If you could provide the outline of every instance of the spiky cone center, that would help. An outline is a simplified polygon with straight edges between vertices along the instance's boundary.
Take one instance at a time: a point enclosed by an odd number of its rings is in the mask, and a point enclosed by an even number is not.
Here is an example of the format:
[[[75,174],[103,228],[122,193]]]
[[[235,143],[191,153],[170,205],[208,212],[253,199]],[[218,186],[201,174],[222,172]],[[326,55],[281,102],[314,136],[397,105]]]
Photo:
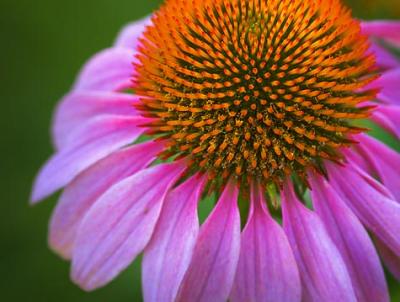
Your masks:
[[[367,52],[369,46],[366,37],[361,35],[359,23],[351,17],[351,12],[338,0],[168,0],[153,17],[153,24],[146,29],[139,48],[137,71],[134,89],[137,94],[143,97],[138,107],[145,116],[154,118],[149,125],[150,133],[166,141],[167,149],[164,156],[187,157],[192,170],[208,172],[211,178],[219,177],[225,180],[232,176],[239,178],[254,179],[264,184],[275,183],[280,184],[287,176],[293,174],[304,176],[308,168],[313,167],[321,170],[325,159],[335,161],[341,158],[339,149],[352,143],[348,138],[350,134],[363,130],[355,126],[354,121],[369,116],[368,108],[361,109],[357,105],[374,97],[376,91],[362,91],[363,87],[376,77],[373,69],[374,57]]]

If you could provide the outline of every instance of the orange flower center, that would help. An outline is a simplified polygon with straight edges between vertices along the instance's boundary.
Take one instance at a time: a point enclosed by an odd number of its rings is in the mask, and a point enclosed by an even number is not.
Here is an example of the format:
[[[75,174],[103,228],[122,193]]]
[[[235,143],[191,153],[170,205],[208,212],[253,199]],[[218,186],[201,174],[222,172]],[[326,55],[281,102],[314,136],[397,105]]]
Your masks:
[[[359,90],[375,78],[373,56],[367,53],[368,46],[367,38],[361,35],[358,22],[353,19],[349,10],[338,0],[168,0],[153,17],[153,25],[148,27],[142,39],[139,50],[135,92],[143,97],[138,107],[145,115],[155,119],[148,125],[152,134],[167,141],[168,149],[164,156],[188,157],[192,169],[208,172],[213,177],[227,178],[231,176],[254,178],[267,184],[271,182],[280,183],[290,174],[304,175],[310,166],[322,170],[322,160],[337,160],[341,157],[339,148],[353,142],[346,138],[349,134],[363,130],[354,126],[353,120],[368,117],[368,108],[361,109],[356,105],[372,98],[376,92]]]

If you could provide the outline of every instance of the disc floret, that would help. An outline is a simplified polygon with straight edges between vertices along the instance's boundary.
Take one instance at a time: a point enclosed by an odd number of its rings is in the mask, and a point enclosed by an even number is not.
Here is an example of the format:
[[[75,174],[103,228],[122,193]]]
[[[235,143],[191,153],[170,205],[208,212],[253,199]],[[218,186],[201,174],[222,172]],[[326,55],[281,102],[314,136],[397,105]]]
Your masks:
[[[351,134],[363,130],[353,125],[354,121],[368,116],[368,108],[361,109],[358,104],[372,98],[375,92],[360,90],[375,77],[372,69],[374,57],[367,54],[368,44],[366,38],[361,35],[358,23],[338,0],[327,1],[319,0],[256,0],[207,0],[203,1],[169,0],[153,18],[153,24],[146,31],[139,50],[135,92],[143,97],[139,109],[147,116],[155,119],[148,125],[151,132],[167,142],[168,149],[164,155],[189,158],[192,169],[205,171],[214,177],[218,175],[227,178],[231,176],[256,178],[266,183],[273,182],[280,183],[290,174],[304,175],[307,168],[314,167],[321,170],[322,160],[336,161],[341,157],[339,148],[353,143],[347,137]]]

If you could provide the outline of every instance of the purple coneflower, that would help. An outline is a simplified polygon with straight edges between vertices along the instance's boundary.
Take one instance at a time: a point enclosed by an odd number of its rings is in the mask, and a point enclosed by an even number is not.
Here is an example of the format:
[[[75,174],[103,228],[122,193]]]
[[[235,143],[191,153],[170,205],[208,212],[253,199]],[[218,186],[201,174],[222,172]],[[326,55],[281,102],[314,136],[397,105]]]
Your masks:
[[[51,221],[49,240],[52,249],[66,259],[72,259],[72,279],[85,290],[92,290],[107,284],[143,252],[143,289],[145,301],[341,301],[389,301],[388,290],[377,250],[390,271],[400,280],[400,155],[366,133],[361,121],[369,118],[399,138],[400,96],[400,62],[384,46],[400,46],[400,22],[389,21],[361,22],[353,19],[349,10],[338,0],[169,0],[150,18],[130,25],[121,32],[114,46],[96,55],[85,65],[72,89],[60,103],[54,118],[53,133],[56,152],[40,172],[34,187],[32,199],[35,203],[60,189],[64,189]],[[199,227],[198,204],[208,195],[218,196],[218,200],[205,222]]]

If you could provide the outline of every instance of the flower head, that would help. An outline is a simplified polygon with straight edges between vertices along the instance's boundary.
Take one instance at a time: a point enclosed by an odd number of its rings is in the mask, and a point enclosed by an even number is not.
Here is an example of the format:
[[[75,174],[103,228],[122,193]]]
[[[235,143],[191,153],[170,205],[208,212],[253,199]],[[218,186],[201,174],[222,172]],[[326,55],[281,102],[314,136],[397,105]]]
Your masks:
[[[145,115],[155,119],[148,125],[152,132],[169,141],[166,154],[190,158],[193,169],[228,178],[233,175],[253,178],[265,183],[273,181],[279,184],[293,172],[303,176],[311,165],[319,170],[322,159],[338,160],[340,147],[351,144],[347,134],[361,131],[352,121],[368,117],[367,107],[357,107],[359,103],[373,98],[375,90],[358,91],[375,78],[373,71],[374,57],[368,50],[367,37],[360,34],[359,23],[351,17],[349,10],[338,1],[168,1],[153,18],[153,25],[147,28],[139,50],[137,72],[134,89],[137,94],[145,97],[137,107]]]
[[[72,90],[62,101],[57,110],[53,130],[57,152],[41,171],[35,184],[32,198],[35,202],[65,187],[51,221],[49,241],[52,248],[65,258],[72,259],[72,279],[85,289],[91,290],[106,284],[125,268],[143,251],[143,288],[145,301],[332,301],[389,301],[386,281],[376,248],[393,274],[400,278],[400,155],[367,134],[361,121],[370,119],[398,137],[400,61],[382,45],[399,43],[400,23],[392,21],[358,22],[339,0],[280,1],[270,0],[168,0],[152,17],[129,26],[121,33],[113,47],[98,54],[85,66]],[[198,203],[208,195],[219,197],[212,211],[200,228],[197,210]]]

